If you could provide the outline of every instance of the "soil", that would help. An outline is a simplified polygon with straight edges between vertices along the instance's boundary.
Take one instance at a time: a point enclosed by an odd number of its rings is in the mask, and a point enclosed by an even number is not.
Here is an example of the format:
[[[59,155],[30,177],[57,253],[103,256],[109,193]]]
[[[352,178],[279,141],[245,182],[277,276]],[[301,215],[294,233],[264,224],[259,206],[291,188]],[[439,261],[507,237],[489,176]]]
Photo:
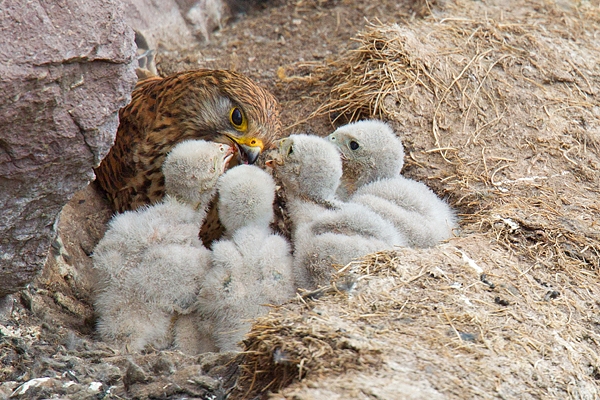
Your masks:
[[[376,117],[389,121],[405,144],[407,156],[403,174],[428,184],[458,210],[462,226],[455,239],[428,250],[400,249],[396,252],[372,255],[340,272],[341,278],[357,280],[352,291],[332,289],[317,299],[294,301],[259,320],[245,343],[250,352],[188,356],[172,350],[125,356],[96,339],[91,301],[90,255],[112,213],[93,184],[76,195],[60,214],[59,235],[40,278],[0,306],[0,398],[226,398],[440,398],[598,398],[600,373],[599,265],[600,111],[597,95],[600,89],[598,3],[432,1],[276,0],[263,2],[227,22],[207,43],[190,43],[188,48],[173,50],[166,44],[158,49],[157,66],[160,74],[199,68],[233,69],[242,72],[272,91],[281,102],[285,134],[301,132],[325,135],[350,119]]]

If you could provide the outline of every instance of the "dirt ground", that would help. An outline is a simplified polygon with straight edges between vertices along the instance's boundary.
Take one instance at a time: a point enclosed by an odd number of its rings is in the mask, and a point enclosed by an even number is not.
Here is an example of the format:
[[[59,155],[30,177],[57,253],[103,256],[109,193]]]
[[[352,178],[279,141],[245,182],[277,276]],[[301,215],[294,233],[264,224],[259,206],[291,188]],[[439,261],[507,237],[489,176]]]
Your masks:
[[[206,43],[195,43],[184,49],[160,48],[157,59],[160,74],[198,68],[226,68],[243,72],[273,92],[281,103],[285,133],[307,132],[324,135],[351,119],[378,117],[391,123],[406,146],[405,176],[427,183],[456,209],[462,221],[456,238],[429,250],[406,249],[371,255],[339,271],[339,281],[355,281],[354,290],[344,291],[340,283],[316,298],[293,301],[258,320],[246,342],[247,354],[207,354],[194,358],[171,350],[132,356],[121,355],[95,338],[94,315],[90,303],[90,255],[111,213],[92,185],[75,196],[61,213],[60,236],[39,279],[15,297],[0,319],[0,398],[217,398],[330,399],[519,398],[594,399],[600,397],[600,247],[598,194],[600,190],[600,51],[600,11],[598,2],[494,1],[430,1],[282,0],[265,2],[229,22]]]

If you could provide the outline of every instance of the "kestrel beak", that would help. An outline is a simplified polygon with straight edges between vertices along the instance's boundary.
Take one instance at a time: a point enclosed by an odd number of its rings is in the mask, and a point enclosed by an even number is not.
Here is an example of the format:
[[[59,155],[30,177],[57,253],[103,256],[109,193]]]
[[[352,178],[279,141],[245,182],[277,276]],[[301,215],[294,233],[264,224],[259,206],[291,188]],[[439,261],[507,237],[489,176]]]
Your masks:
[[[261,153],[264,147],[263,143],[260,139],[252,137],[235,137],[228,135],[226,136],[231,140],[237,145],[240,154],[241,162],[249,164],[254,164]]]

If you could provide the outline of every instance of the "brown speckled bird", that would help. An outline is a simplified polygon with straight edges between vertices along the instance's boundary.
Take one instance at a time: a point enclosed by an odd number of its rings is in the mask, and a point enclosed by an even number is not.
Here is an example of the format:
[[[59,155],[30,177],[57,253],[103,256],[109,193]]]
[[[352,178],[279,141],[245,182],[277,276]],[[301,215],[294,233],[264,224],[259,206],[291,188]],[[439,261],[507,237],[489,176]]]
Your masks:
[[[237,150],[237,163],[254,163],[264,148],[269,147],[273,140],[281,136],[281,123],[279,119],[279,106],[274,96],[243,75],[235,72],[222,70],[199,70],[179,73],[164,78],[156,76],[139,81],[132,95],[132,102],[120,111],[120,121],[114,145],[99,167],[95,170],[98,184],[105,191],[114,210],[121,212],[159,201],[164,196],[164,177],[160,168],[167,154],[178,142],[188,139],[200,139],[234,145]],[[205,225],[202,230],[213,229]]]

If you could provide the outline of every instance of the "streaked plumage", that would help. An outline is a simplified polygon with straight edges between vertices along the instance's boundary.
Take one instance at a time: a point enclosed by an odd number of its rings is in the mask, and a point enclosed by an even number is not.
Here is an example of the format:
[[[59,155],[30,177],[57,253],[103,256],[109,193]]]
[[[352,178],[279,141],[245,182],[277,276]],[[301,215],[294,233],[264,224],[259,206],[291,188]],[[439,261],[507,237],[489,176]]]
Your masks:
[[[114,144],[109,153],[96,170],[98,184],[106,193],[113,208],[119,213],[161,200],[164,194],[164,178],[161,167],[167,153],[179,142],[188,139],[200,139],[229,144],[237,149],[237,163],[253,163],[262,150],[281,134],[278,103],[271,94],[243,75],[232,71],[216,70],[200,70],[178,73],[164,78],[156,76],[139,81],[132,95],[132,102],[120,111],[120,123]]]

